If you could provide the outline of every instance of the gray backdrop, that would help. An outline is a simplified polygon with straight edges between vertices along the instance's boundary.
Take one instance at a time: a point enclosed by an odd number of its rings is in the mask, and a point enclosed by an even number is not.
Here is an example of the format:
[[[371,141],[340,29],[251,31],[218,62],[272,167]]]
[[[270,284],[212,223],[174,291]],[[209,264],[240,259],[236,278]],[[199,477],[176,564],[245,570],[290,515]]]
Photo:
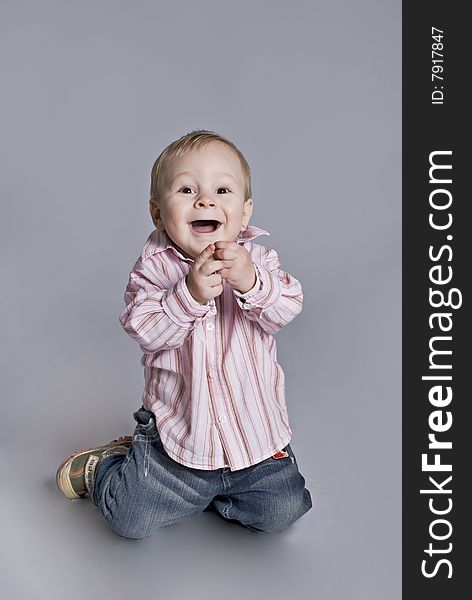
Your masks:
[[[2,543],[0,566],[2,594],[9,599],[47,600],[84,598],[121,599],[130,597],[230,599],[271,597],[331,600],[390,600],[401,596],[401,0],[236,1],[2,1],[0,5],[1,133],[2,410],[0,439]],[[304,311],[277,336],[279,361],[286,373],[288,410],[294,435],[291,442],[315,507],[283,534],[253,534],[209,512],[173,526],[144,541],[125,540],[113,533],[89,500],[65,501],[55,488],[54,475],[60,460],[71,452],[133,431],[132,412],[139,407],[144,382],[139,347],[123,331],[118,321],[129,272],[153,226],[148,211],[149,173],[155,158],[168,143],[195,128],[210,128],[232,139],[247,157],[253,171],[254,213],[251,222],[272,233],[259,241],[278,250],[283,268],[303,282]]]

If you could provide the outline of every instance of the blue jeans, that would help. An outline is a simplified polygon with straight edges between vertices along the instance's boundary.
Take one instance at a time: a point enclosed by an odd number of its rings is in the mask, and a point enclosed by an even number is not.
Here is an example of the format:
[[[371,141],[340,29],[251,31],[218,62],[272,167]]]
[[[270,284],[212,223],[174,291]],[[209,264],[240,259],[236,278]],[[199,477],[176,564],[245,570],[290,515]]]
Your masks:
[[[289,444],[285,449],[289,454],[289,458],[275,459],[271,457],[255,465],[233,472],[227,467],[214,470],[205,470],[190,468],[176,462],[166,453],[158,433],[154,415],[142,407],[133,414],[137,423],[132,444],[126,454],[112,455],[102,460],[97,469],[91,498],[114,531],[123,537],[139,539],[152,535],[158,529],[181,521],[206,510],[214,511],[225,519],[257,532],[280,532],[296,521],[312,507],[311,494],[305,487],[305,479],[299,472],[295,456]]]

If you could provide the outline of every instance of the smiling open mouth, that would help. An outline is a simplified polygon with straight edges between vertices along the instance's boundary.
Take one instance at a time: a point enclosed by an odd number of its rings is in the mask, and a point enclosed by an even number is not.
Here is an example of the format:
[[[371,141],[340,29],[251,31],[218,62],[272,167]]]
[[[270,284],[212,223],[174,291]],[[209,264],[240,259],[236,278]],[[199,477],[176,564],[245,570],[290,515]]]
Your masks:
[[[195,220],[190,223],[191,228],[196,232],[201,233],[210,233],[216,231],[220,227],[221,223],[215,220]]]

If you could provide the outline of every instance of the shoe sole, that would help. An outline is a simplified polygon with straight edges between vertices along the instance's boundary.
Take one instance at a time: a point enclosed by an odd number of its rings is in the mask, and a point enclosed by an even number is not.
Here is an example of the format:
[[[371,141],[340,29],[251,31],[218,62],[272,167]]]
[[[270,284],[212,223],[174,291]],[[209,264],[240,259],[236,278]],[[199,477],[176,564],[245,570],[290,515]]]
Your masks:
[[[65,497],[72,500],[81,498],[87,495],[87,492],[81,495],[76,493],[71,483],[70,478],[71,466],[74,459],[78,456],[85,454],[97,452],[101,452],[107,449],[122,445],[130,445],[133,439],[132,436],[123,436],[115,440],[114,440],[105,445],[94,448],[85,449],[77,451],[63,460],[56,473],[56,483],[59,490]]]

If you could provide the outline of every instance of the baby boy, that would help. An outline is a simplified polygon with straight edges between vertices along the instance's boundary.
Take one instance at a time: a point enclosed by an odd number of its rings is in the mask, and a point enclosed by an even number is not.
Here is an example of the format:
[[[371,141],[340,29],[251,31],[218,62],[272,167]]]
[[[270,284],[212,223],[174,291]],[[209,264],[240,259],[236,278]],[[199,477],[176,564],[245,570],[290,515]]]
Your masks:
[[[227,139],[211,131],[196,130],[171,143],[160,155],[152,168],[150,210],[155,229],[149,236],[131,272],[125,294],[125,308],[119,318],[124,330],[141,346],[145,380],[142,405],[134,414],[136,426],[134,436],[125,436],[98,447],[76,452],[63,461],[56,474],[57,487],[69,499],[90,496],[116,534],[130,538],[143,538],[164,527],[210,509],[227,520],[259,532],[281,532],[313,507],[290,442],[292,436],[285,399],[284,373],[277,360],[274,335],[302,310],[302,288],[296,278],[281,270],[277,254],[252,240],[269,232],[249,224],[253,206],[249,165],[240,151]]]

